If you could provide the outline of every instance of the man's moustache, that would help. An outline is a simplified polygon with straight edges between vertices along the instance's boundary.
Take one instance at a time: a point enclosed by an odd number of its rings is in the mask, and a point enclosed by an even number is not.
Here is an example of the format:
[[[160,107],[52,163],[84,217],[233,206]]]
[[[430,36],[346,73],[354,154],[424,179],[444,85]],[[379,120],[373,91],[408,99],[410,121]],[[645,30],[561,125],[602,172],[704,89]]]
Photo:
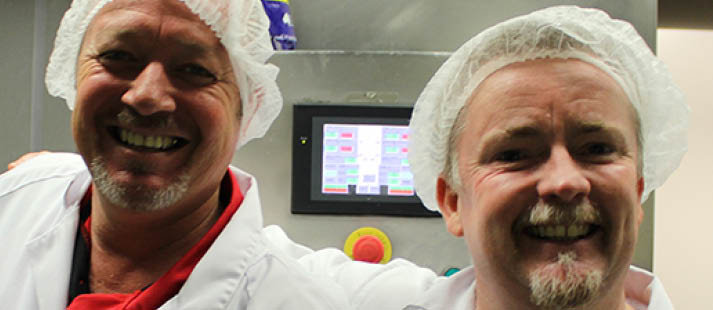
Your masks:
[[[584,199],[575,204],[564,204],[556,205],[540,200],[523,214],[519,218],[516,225],[516,230],[519,231],[524,228],[530,226],[557,225],[586,224],[601,224],[601,214],[592,204],[588,199]]]
[[[176,127],[176,123],[174,117],[166,114],[146,116],[141,115],[127,107],[117,114],[117,119],[120,126],[127,127],[133,127],[153,129],[167,129]]]

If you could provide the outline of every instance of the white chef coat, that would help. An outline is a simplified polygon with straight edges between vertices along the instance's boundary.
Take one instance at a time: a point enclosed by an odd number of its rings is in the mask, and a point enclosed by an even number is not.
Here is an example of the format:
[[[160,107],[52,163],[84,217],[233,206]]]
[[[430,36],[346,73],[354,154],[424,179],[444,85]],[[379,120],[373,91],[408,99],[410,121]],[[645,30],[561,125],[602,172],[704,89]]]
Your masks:
[[[37,157],[0,176],[0,289],[0,309],[66,309],[70,271],[79,218],[79,204],[91,182],[90,176],[81,158],[75,154],[54,153]],[[238,180],[244,199],[238,210],[196,266],[176,296],[167,301],[160,309],[251,309],[259,310],[280,309],[298,310],[309,309],[347,309],[347,300],[343,290],[329,279],[305,272],[292,258],[268,240],[264,232],[257,187],[254,178],[239,170],[231,167]]]

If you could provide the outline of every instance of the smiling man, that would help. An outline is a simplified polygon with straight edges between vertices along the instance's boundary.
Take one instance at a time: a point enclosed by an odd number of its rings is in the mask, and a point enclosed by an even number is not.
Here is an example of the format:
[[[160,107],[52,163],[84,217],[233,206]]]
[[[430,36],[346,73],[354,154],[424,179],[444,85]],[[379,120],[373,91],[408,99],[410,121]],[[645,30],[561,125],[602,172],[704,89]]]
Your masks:
[[[435,280],[409,309],[580,309],[584,310],[673,309],[659,281],[648,272],[630,266],[643,214],[642,204],[653,189],[661,185],[679,162],[685,150],[688,108],[663,64],[654,56],[630,24],[612,19],[599,10],[565,6],[545,9],[495,25],[470,40],[449,58],[430,81],[415,105],[411,126],[410,160],[417,192],[427,206],[441,211],[449,233],[465,239],[475,265],[449,278]]]
[[[479,296],[499,296],[508,291],[513,298],[509,300],[496,299],[492,306],[486,298],[480,299],[484,309],[526,309],[517,304],[529,300],[540,307],[560,309],[579,306],[590,301],[603,303],[600,309],[618,309],[618,303],[624,300],[623,278],[631,261],[639,224],[643,216],[640,202],[644,179],[638,176],[637,160],[638,156],[636,116],[628,104],[626,95],[613,79],[596,67],[578,59],[540,59],[510,64],[496,71],[481,83],[461,114],[462,129],[454,134],[453,175],[438,179],[437,199],[449,231],[455,236],[464,236],[477,266],[476,276],[488,280],[476,289]]]
[[[279,112],[282,100],[275,82],[277,68],[264,62],[272,53],[268,30],[269,22],[259,1],[119,0],[112,1],[76,0],[62,20],[45,78],[51,94],[64,98],[72,110],[72,133],[81,157],[65,154],[41,155],[0,177],[0,240],[6,253],[0,256],[0,302],[13,309],[346,309],[342,290],[329,281],[306,274],[293,260],[272,243],[263,231],[256,182],[252,177],[229,165],[236,149],[253,138],[262,136]]]

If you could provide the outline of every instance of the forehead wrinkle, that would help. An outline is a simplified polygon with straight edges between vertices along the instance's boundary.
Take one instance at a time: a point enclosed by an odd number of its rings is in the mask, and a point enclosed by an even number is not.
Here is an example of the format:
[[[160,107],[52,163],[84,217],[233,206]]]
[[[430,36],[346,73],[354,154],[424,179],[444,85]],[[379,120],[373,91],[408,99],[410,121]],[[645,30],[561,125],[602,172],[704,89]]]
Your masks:
[[[102,37],[122,39],[128,41],[137,39],[146,40],[155,39],[153,46],[160,43],[166,23],[182,24],[180,27],[170,27],[174,32],[166,36],[171,42],[179,45],[182,52],[187,55],[194,54],[199,56],[214,54],[221,48],[222,44],[213,30],[187,8],[185,10],[169,9],[166,14],[157,14],[151,11],[147,12],[144,7],[133,7],[127,4],[111,7],[112,2],[103,8],[93,21],[90,27],[95,26],[96,22],[101,20],[103,24],[96,32]],[[143,15],[147,18],[142,18],[135,15]],[[121,15],[121,11],[129,12]],[[123,17],[118,19],[117,14]]]
[[[146,40],[152,37],[160,38],[161,34],[160,34],[163,23],[159,23],[159,30],[154,35],[154,31],[146,28],[126,28],[122,27],[117,30],[112,26],[103,28],[98,33],[109,41],[133,42]],[[220,49],[220,44],[216,42],[200,42],[197,40],[183,36],[168,36],[167,40],[179,46],[182,54],[193,54],[201,56],[210,54],[214,54],[216,50]]]
[[[114,43],[118,43],[125,44],[135,42],[146,39],[148,31],[143,31],[140,29],[129,29],[122,27],[116,27],[112,25],[103,27],[95,32],[96,34],[93,39],[100,45],[109,45]]]

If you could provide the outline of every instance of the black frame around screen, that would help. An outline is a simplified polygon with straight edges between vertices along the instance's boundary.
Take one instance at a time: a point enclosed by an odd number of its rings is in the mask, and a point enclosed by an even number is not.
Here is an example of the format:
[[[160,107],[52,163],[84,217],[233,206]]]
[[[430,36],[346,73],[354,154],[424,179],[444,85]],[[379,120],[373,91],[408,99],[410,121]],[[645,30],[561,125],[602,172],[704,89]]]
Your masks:
[[[431,211],[425,208],[417,196],[409,197],[403,197],[363,196],[363,199],[347,198],[330,195],[321,194],[322,133],[322,125],[326,123],[359,124],[384,124],[407,125],[412,111],[411,107],[393,107],[367,106],[298,104],[294,106],[293,124],[292,167],[292,201],[291,212],[295,214],[342,214],[383,215],[437,217],[441,215],[437,212]]]

